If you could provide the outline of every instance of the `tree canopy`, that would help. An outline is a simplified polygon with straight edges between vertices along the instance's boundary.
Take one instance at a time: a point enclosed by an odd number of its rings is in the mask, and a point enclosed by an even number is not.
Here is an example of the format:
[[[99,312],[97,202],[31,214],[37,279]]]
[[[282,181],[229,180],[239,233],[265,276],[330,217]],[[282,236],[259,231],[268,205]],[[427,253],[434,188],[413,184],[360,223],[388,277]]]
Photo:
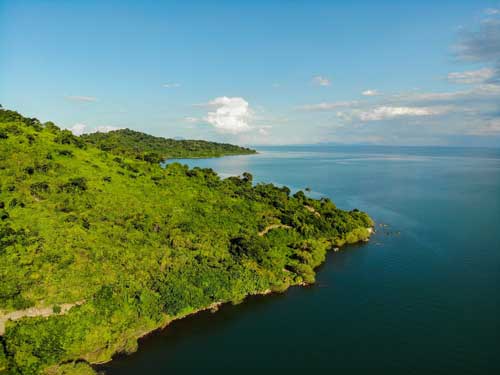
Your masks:
[[[202,140],[178,140],[153,136],[140,132],[127,129],[122,129],[104,133],[99,132],[81,135],[81,138],[87,143],[94,145],[104,151],[110,151],[114,153],[124,155],[130,158],[138,160],[143,160],[152,163],[157,163],[166,159],[204,157],[216,157],[230,155],[252,154],[257,152],[251,149],[234,145],[223,143],[210,142]]]
[[[139,156],[156,151],[163,159],[168,153],[160,146],[148,146],[148,141],[139,142],[131,149],[119,134],[139,135],[128,130],[94,137],[77,137],[49,122],[43,123],[0,108],[0,317],[27,309],[50,309],[50,316],[29,317],[7,322],[4,334],[0,338],[0,368],[15,374],[86,374],[92,371],[88,364],[109,360],[114,353],[135,351],[138,337],[171,321],[216,303],[242,300],[245,296],[270,291],[282,291],[292,285],[314,282],[316,268],[324,259],[328,249],[368,238],[372,220],[364,212],[339,210],[330,199],[313,200],[301,192],[291,196],[288,188],[265,184],[253,185],[251,174],[223,179],[210,169],[190,168],[175,162],[162,166]],[[177,143],[178,155],[198,157],[201,152],[191,143]],[[110,139],[117,139],[120,146],[104,147]],[[63,310],[65,304],[75,304],[72,308]]]

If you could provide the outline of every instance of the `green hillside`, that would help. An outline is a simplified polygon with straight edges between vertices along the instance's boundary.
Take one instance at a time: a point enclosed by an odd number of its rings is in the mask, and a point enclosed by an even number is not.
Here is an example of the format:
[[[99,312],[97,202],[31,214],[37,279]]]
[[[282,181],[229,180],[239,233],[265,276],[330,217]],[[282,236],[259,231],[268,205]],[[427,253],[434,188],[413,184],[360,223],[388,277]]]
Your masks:
[[[338,209],[329,199],[313,200],[299,192],[291,196],[289,188],[266,184],[252,185],[252,175],[222,179],[210,169],[190,168],[175,162],[161,168],[158,164],[137,160],[136,153],[160,152],[161,146],[148,144],[147,138],[131,153],[128,145],[116,147],[93,147],[88,137],[76,137],[68,131],[62,131],[53,124],[25,118],[14,112],[0,109],[0,318],[31,313],[48,316],[28,317],[6,322],[0,341],[0,368],[13,374],[83,374],[92,371],[87,364],[108,361],[115,352],[131,352],[136,349],[138,337],[175,319],[220,302],[239,302],[247,295],[284,290],[292,285],[314,282],[316,267],[324,260],[326,252],[332,247],[367,239],[372,221],[366,214],[356,210],[348,212]],[[200,156],[197,150],[183,149],[180,143],[177,147],[182,156]],[[110,134],[122,141],[129,130]]]
[[[82,139],[86,142],[91,144],[102,150],[124,155],[131,158],[156,163],[166,159],[179,158],[214,157],[229,155],[252,154],[257,152],[251,149],[228,144],[211,142],[200,140],[176,140],[153,136],[128,129],[123,129],[100,134],[100,132],[82,135]]]

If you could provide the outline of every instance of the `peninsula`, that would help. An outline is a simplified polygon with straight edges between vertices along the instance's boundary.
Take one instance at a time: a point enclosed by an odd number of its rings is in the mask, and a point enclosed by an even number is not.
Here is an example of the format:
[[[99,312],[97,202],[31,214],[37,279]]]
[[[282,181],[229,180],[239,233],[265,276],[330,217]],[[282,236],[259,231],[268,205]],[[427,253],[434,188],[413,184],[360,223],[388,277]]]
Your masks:
[[[162,167],[158,161],[175,157],[202,157],[252,153],[256,151],[230,145],[199,141],[174,141],[127,130],[78,137],[52,123],[24,117],[16,112],[0,108],[0,322],[0,372],[16,374],[92,374],[91,364],[109,361],[115,353],[129,353],[136,350],[138,338],[179,318],[227,302],[239,302],[249,295],[284,291],[290,286],[314,283],[316,267],[323,262],[328,250],[369,238],[373,224],[368,215],[358,210],[346,211],[339,209],[328,198],[312,199],[300,191],[292,195],[289,189],[268,184],[254,184],[250,174],[222,179],[211,169],[190,168],[174,162]]]

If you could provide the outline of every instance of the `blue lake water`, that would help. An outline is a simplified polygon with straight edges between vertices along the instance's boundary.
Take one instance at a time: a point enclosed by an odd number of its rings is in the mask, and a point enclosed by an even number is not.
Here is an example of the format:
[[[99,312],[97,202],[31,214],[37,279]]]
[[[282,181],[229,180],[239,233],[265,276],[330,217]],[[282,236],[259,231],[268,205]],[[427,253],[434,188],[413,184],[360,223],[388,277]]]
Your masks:
[[[311,188],[313,197],[328,196],[342,209],[358,208],[369,213],[377,224],[377,232],[367,244],[352,246],[331,254],[319,270],[316,285],[305,288],[292,288],[284,294],[249,298],[242,305],[222,307],[217,313],[206,312],[175,322],[165,329],[142,340],[138,352],[115,360],[102,368],[109,374],[183,374],[248,372],[367,374],[500,374],[500,149],[483,149],[339,146],[273,147],[260,148],[257,155],[179,161],[191,166],[210,167],[224,176],[251,172],[256,181],[271,182],[297,189]]]

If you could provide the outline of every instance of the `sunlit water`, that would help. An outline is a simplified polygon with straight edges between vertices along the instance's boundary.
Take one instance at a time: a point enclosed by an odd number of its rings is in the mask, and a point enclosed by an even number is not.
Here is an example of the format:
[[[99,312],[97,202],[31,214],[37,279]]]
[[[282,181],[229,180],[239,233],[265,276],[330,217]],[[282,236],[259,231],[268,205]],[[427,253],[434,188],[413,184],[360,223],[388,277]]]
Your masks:
[[[301,147],[261,148],[258,155],[180,161],[191,166],[210,167],[225,176],[251,172],[256,180],[286,185],[294,189],[311,188],[313,197],[328,196],[342,209],[358,208],[369,213],[377,223],[377,232],[368,244],[350,247],[330,255],[319,271],[316,285],[305,288],[293,288],[284,294],[250,298],[238,306],[226,305],[216,313],[205,312],[174,323],[164,330],[141,340],[138,353],[118,358],[102,368],[109,374],[190,374],[209,373],[228,374],[259,371],[264,374],[271,370],[276,373],[379,374],[477,374],[500,373],[500,151],[489,149],[360,147]]]

